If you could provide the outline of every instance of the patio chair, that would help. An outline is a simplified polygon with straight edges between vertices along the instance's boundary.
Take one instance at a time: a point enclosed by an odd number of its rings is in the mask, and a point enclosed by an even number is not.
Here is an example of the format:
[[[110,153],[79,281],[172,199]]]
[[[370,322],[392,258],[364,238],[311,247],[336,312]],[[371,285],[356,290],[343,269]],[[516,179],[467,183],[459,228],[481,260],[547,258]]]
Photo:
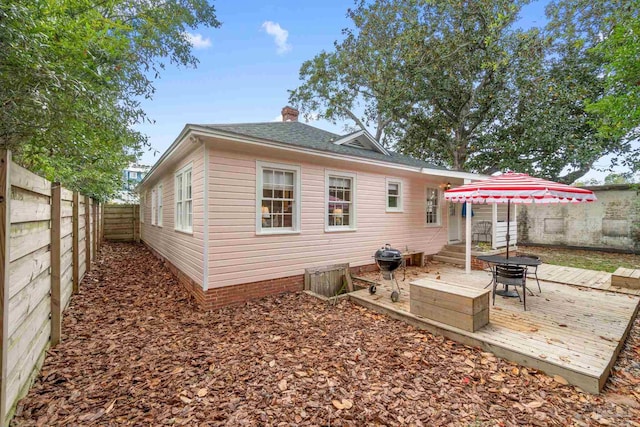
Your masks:
[[[499,264],[495,266],[495,274],[493,290],[493,303],[495,306],[495,300],[496,290],[498,283],[508,286],[513,286],[517,293],[519,300],[523,302],[525,312],[526,310],[526,296],[527,292],[526,281],[527,268],[525,267],[508,265],[501,265]],[[521,296],[517,289],[518,287],[522,287],[523,291]]]
[[[473,224],[472,231],[472,241],[479,242],[480,240],[480,236],[486,236],[487,240],[481,240],[484,242],[491,242],[492,234],[492,226],[490,221],[478,221]]]
[[[533,276],[535,279],[537,283],[539,290],[540,294],[541,292],[541,288],[537,274],[538,265],[531,267],[528,268],[527,273],[527,277],[529,277]],[[538,260],[541,258],[537,256],[532,254],[519,254],[518,252],[517,256],[522,257]]]

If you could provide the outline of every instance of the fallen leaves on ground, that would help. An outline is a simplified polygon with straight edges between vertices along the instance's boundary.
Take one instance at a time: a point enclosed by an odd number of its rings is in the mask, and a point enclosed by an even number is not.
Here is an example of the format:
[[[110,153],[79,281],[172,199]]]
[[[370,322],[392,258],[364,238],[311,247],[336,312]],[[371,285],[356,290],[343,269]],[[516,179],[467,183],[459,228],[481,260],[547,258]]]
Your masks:
[[[632,425],[640,416],[639,325],[637,319],[604,395],[592,396],[534,370],[527,369],[492,355],[413,328],[343,300],[334,307],[304,294],[280,295],[213,312],[203,312],[191,301],[162,264],[140,245],[108,243],[65,314],[63,342],[48,352],[42,371],[26,398],[19,403],[13,425],[191,425],[407,425],[422,426],[455,425]]]

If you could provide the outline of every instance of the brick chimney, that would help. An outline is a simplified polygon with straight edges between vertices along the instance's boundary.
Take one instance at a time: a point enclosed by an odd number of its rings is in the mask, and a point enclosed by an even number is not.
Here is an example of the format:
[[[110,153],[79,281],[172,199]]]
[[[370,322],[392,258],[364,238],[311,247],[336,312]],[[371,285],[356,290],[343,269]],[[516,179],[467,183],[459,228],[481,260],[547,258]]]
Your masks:
[[[283,122],[296,122],[298,121],[299,111],[296,109],[289,106],[285,106],[281,111],[282,117]]]

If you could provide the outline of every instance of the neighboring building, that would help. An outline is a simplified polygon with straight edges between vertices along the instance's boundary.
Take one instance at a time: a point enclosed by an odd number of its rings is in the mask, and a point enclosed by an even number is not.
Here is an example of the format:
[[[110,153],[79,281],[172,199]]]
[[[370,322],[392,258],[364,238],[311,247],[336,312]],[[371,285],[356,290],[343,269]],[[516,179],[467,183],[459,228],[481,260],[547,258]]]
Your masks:
[[[110,202],[114,203],[139,203],[139,197],[135,190],[137,186],[144,178],[150,169],[150,166],[138,164],[130,164],[127,168],[123,170],[123,176],[122,174],[123,183],[122,188],[115,199]]]
[[[567,246],[609,250],[616,250],[640,253],[640,200],[638,188],[628,184],[609,185],[584,187],[595,192],[598,202],[567,206],[562,204],[556,205],[522,205],[519,211],[520,242],[532,244]]]
[[[141,200],[141,237],[145,244],[166,261],[181,283],[206,307],[213,308],[275,293],[302,289],[305,268],[348,262],[354,268],[372,268],[374,251],[387,242],[398,248],[435,254],[448,243],[464,240],[459,204],[446,205],[441,194],[448,185],[460,185],[466,180],[479,179],[478,175],[453,171],[388,151],[364,130],[342,136],[297,122],[297,110],[285,106],[282,112],[283,122],[211,125],[188,124],[139,185]]]

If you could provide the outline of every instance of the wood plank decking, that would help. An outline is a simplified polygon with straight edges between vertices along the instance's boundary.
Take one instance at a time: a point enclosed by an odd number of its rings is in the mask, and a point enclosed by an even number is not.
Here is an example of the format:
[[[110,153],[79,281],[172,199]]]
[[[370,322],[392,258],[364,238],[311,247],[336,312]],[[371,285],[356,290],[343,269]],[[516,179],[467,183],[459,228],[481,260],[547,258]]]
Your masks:
[[[612,286],[612,274],[607,272],[597,271],[547,264],[542,264],[538,269],[538,276],[540,280],[557,283],[568,284],[574,286],[589,287],[587,288],[613,291],[617,293],[621,293],[640,296],[640,289],[635,289],[616,286]]]
[[[598,393],[603,387],[637,313],[640,297],[595,289],[581,288],[542,281],[542,293],[527,297],[527,312],[517,298],[497,298],[495,306],[490,307],[490,324],[476,332],[470,332],[414,315],[409,311],[409,283],[415,276],[401,282],[401,300],[394,304],[390,298],[391,288],[383,283],[378,286],[378,292],[371,296],[366,289],[349,294],[354,302],[376,311],[465,344],[482,348],[504,358],[545,372],[550,375],[560,375],[570,383],[590,393]],[[482,288],[490,281],[489,273],[475,270],[468,276],[460,269],[442,264],[432,266],[420,276]],[[537,290],[537,286],[529,279],[531,290]]]

